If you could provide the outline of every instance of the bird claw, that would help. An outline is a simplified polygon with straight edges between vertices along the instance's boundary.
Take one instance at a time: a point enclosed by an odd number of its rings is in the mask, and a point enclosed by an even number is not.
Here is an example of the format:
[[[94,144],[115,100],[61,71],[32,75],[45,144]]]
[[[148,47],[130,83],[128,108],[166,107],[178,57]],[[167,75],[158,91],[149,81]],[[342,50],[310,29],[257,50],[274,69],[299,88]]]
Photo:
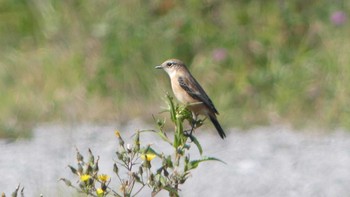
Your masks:
[[[189,130],[184,130],[184,136],[190,138],[191,142],[195,141],[194,140],[194,136],[192,135],[193,129],[193,128]]]

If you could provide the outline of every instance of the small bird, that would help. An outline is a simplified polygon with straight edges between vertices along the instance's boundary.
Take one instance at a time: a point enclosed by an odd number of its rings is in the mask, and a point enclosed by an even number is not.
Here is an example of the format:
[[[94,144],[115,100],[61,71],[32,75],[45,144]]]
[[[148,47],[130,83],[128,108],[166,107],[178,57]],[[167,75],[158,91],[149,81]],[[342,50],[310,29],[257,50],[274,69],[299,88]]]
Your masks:
[[[169,75],[173,92],[176,98],[182,103],[188,105],[188,109],[191,110],[194,118],[196,120],[198,115],[203,115],[209,118],[217,130],[221,138],[223,139],[227,136],[218,121],[216,115],[219,114],[217,110],[209,97],[200,85],[192,75],[187,68],[185,64],[181,61],[177,59],[169,59],[164,62],[160,65],[155,67],[157,69],[162,69]]]

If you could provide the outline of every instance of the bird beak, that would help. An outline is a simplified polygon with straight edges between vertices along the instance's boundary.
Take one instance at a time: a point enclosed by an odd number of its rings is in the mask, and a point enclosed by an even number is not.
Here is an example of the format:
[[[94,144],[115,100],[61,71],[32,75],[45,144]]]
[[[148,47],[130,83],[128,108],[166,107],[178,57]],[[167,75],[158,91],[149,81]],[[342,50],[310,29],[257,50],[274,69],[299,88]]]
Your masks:
[[[155,69],[160,69],[164,68],[160,65],[156,66],[155,65]]]

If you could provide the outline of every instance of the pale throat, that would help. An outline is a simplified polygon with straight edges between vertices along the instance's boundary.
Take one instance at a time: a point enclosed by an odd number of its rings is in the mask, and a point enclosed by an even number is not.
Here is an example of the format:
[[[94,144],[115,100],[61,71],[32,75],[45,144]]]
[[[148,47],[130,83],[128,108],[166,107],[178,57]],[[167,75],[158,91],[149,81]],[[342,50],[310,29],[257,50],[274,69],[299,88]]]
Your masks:
[[[170,78],[171,79],[172,79],[177,76],[177,69],[174,69],[170,71],[169,70],[168,74]]]

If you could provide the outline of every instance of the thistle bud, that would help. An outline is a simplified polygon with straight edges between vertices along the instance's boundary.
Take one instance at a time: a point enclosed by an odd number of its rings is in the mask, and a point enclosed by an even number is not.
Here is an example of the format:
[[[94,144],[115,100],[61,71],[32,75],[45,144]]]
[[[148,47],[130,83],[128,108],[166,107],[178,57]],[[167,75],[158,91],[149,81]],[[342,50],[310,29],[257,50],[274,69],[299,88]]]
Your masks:
[[[149,184],[153,184],[154,182],[154,178],[155,178],[153,173],[151,173],[149,177]]]
[[[85,174],[90,174],[94,171],[93,170],[92,166],[89,164],[88,163],[86,169]]]
[[[60,178],[59,181],[63,181],[68,187],[72,186],[71,181],[68,180],[64,178]]]
[[[78,175],[82,175],[83,173],[83,168],[81,164],[82,163],[78,163],[78,170],[77,168]]]
[[[99,167],[98,162],[96,162],[93,169],[94,172],[98,172],[99,171]]]
[[[79,175],[78,174],[78,173],[76,169],[70,165],[68,165],[68,166],[73,174]]]
[[[190,159],[189,156],[190,155],[186,156],[185,157],[185,161],[184,159],[186,165],[187,164],[188,164]]]
[[[138,182],[141,182],[141,180],[139,176],[135,173],[132,173],[133,178]]]
[[[123,160],[123,156],[122,153],[118,152],[116,152],[116,153],[118,160]]]
[[[108,190],[107,189],[107,185],[103,182],[101,185],[101,189],[104,191]]]
[[[161,174],[161,173],[163,169],[163,167],[162,167],[158,169],[157,168],[156,174]]]
[[[131,153],[132,152],[132,148],[131,144],[127,144],[126,147],[128,153]]]
[[[158,181],[157,183],[157,187],[160,188],[162,188],[162,184],[161,181]]]
[[[146,168],[150,169],[151,168],[151,164],[150,161],[146,160],[145,160],[142,165]]]
[[[94,154],[93,156],[92,152],[90,148],[88,149],[89,155],[89,161],[92,165],[94,162]]]
[[[142,177],[143,171],[143,169],[141,165],[139,168],[139,173]]]
[[[12,194],[11,196],[13,197],[17,197],[18,191],[20,187],[20,185],[18,185],[16,189]]]
[[[124,141],[121,137],[118,138],[119,141],[119,145],[122,147],[124,147],[125,142]]]
[[[135,138],[135,142],[134,143],[135,147],[135,151],[138,152],[140,149],[140,132],[137,132]]]
[[[169,173],[166,169],[163,169],[164,176],[167,177],[168,177]]]
[[[167,167],[172,168],[173,168],[173,163],[170,155],[169,155],[166,160],[167,162]]]
[[[119,170],[117,164],[115,162],[113,166],[113,170],[117,175]]]
[[[78,149],[76,148],[77,153],[76,156],[78,162],[82,162],[84,158],[80,153]]]

